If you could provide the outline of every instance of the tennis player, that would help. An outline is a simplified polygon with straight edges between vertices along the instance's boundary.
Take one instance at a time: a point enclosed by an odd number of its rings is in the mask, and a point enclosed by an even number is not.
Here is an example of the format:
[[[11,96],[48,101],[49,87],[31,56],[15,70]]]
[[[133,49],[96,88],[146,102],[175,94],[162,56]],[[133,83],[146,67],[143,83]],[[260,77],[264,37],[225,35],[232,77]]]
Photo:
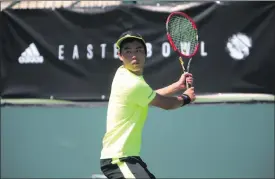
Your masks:
[[[186,90],[182,95],[175,97],[171,96],[180,91],[184,91],[185,87],[185,79],[189,83],[193,83],[192,74],[187,73],[182,75],[178,81],[162,89],[154,90],[146,83],[143,77],[143,71],[147,52],[145,42],[141,35],[132,31],[127,31],[121,35],[116,43],[119,58],[124,63],[117,70],[112,83],[111,92],[109,100],[107,115],[107,130],[103,139],[103,147],[101,153],[100,163],[103,174],[110,179],[135,178],[156,178],[149,170],[145,162],[141,159],[140,154],[142,139],[142,132],[145,121],[147,117],[148,106],[152,105],[166,110],[175,109],[186,105],[195,100],[195,95],[193,87]]]

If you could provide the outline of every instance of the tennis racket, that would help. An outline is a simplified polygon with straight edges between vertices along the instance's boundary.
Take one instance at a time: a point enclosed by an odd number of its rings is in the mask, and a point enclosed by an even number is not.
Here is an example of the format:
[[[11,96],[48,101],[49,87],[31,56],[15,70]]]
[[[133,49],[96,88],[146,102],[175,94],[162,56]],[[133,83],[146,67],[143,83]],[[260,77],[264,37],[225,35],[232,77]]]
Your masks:
[[[179,60],[183,70],[183,73],[189,72],[192,59],[193,56],[197,53],[199,46],[198,32],[197,29],[195,22],[186,14],[182,12],[172,12],[168,17],[166,21],[166,25],[167,37],[170,44],[174,51],[178,53],[179,55]],[[187,66],[187,68],[184,67],[184,62],[183,57],[187,59],[189,59]],[[192,86],[186,82],[186,87],[189,88]]]

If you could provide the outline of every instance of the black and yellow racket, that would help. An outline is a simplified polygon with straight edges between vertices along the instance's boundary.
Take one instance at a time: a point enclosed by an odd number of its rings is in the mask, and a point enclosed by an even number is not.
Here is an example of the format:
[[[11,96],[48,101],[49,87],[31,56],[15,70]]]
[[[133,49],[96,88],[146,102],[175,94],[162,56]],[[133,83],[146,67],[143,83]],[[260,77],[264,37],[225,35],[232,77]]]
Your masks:
[[[186,14],[182,12],[172,12],[168,17],[166,21],[166,25],[167,37],[170,44],[174,51],[178,53],[180,57],[179,56],[180,63],[182,67],[184,73],[189,72],[192,59],[193,56],[197,53],[199,46],[198,31],[195,22]],[[187,66],[185,70],[183,57],[189,59]],[[192,86],[186,82],[186,87],[189,88]]]

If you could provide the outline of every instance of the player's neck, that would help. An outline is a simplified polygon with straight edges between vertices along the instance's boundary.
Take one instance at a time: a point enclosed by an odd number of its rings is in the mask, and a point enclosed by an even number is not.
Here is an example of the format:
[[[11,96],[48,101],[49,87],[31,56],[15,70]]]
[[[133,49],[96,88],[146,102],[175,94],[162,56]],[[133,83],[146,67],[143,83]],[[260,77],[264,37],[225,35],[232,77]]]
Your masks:
[[[138,76],[142,76],[143,74],[143,70],[137,71],[133,71],[129,69],[126,68],[128,71]]]
[[[129,70],[130,72],[138,76],[142,76],[143,74],[143,72],[141,71],[133,71]]]

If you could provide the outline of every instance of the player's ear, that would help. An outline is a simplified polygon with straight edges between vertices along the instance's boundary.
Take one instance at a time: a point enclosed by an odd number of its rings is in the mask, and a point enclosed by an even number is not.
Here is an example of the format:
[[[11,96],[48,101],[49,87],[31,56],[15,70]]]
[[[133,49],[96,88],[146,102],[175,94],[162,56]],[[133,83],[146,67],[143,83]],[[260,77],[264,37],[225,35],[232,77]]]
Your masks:
[[[123,59],[120,53],[121,52],[117,52],[118,58],[119,56],[120,61],[123,61]]]

